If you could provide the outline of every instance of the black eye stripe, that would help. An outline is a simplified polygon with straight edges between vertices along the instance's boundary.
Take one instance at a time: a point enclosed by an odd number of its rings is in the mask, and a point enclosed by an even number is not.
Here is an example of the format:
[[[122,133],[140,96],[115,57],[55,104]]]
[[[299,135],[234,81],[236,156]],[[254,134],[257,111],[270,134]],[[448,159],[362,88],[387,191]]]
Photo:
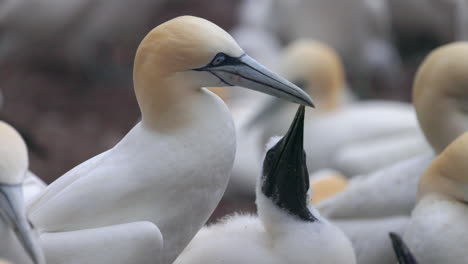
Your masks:
[[[238,65],[243,63],[241,61],[240,63],[240,58],[245,55],[246,54],[244,54],[239,57],[234,57],[224,54],[226,53],[221,52],[216,54],[213,58],[210,63],[203,67],[194,69],[192,70],[199,71],[204,71],[208,69],[213,68],[231,65]],[[217,63],[214,62],[219,58],[223,58],[221,62]]]

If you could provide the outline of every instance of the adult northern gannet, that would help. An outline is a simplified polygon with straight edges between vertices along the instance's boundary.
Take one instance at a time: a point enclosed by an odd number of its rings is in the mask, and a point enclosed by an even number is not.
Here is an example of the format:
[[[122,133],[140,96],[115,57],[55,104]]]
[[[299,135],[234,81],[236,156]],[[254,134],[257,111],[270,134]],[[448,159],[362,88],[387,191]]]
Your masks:
[[[399,264],[417,264],[417,262],[410,250],[405,243],[401,237],[397,234],[393,232],[389,233],[390,240],[391,238],[393,248]]]
[[[356,263],[354,253],[350,242],[340,230],[325,219],[312,207],[308,207],[309,176],[306,164],[306,157],[303,148],[304,108],[302,105],[298,110],[290,129],[282,139],[269,149],[264,160],[262,176],[258,180],[256,191],[256,202],[258,210],[258,217],[237,215],[226,218],[223,222],[203,229],[199,232],[175,262],[175,264],[204,263],[244,263],[248,264],[305,263]]]
[[[435,153],[439,153],[456,138],[468,130],[468,121],[466,99],[468,94],[468,42],[457,42],[445,45],[433,51],[424,61],[417,72],[413,88],[413,100],[419,123],[426,139]],[[416,192],[419,179],[422,174],[434,157],[434,153],[427,153],[420,156],[407,160],[370,174],[360,176],[351,180],[347,189],[335,196],[322,202],[318,207],[323,214],[332,218],[347,218],[380,217],[395,215],[409,215],[416,202]]]
[[[29,205],[29,214],[33,223],[44,233],[68,232],[146,221],[153,223],[154,228],[162,233],[164,248],[158,263],[171,263],[206,221],[215,208],[226,188],[235,153],[235,133],[231,115],[222,100],[203,87],[241,86],[290,100],[301,104],[312,105],[309,96],[298,87],[268,70],[246,54],[229,34],[208,20],[190,16],[182,16],[162,24],[151,31],[144,39],[137,50],[134,69],[134,88],[142,114],[142,120],[113,148],[79,165],[48,186],[41,196]]]
[[[468,218],[467,196],[468,148],[468,133],[464,133],[454,141],[433,161],[420,180],[418,188],[418,203],[413,211],[409,222],[403,235],[404,239],[416,258],[422,263],[451,263],[455,264],[468,263],[468,255],[466,251],[468,244],[468,226],[466,222]]]
[[[39,244],[39,240],[35,232],[27,219],[23,199],[23,193],[22,184],[26,176],[28,165],[28,157],[26,145],[17,131],[5,122],[0,121],[0,238],[0,258],[4,258],[17,263],[29,263],[40,264],[45,263],[43,254]]]

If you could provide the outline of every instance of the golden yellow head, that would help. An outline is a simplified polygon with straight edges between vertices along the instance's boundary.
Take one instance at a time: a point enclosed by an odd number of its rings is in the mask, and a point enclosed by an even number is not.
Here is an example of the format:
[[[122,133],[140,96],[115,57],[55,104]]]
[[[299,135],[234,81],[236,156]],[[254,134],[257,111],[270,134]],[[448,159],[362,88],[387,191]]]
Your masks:
[[[148,67],[152,70],[162,71],[167,73],[187,71],[205,66],[220,52],[224,53],[229,56],[238,57],[244,53],[243,51],[229,34],[218,26],[211,22],[201,18],[190,16],[181,16],[168,21],[158,26],[148,33],[139,46],[137,52],[135,60],[135,72],[138,72]]]
[[[433,161],[420,180],[418,194],[420,198],[424,195],[430,193],[436,193],[448,196],[461,201],[468,202],[468,150],[468,131],[460,136],[454,141]]]
[[[12,127],[8,124],[0,120],[0,184],[19,184],[23,182],[28,166],[28,157],[26,144],[18,132]]]
[[[216,25],[204,19],[190,16],[181,16],[164,23],[152,30],[143,40],[137,50],[134,67],[134,83],[136,95],[142,111],[143,121],[147,120],[149,116],[154,116],[170,112],[170,108],[177,104],[184,104],[185,100],[203,87],[240,86],[283,98],[290,101],[311,106],[312,102],[309,96],[298,87],[265,68],[245,53],[228,33]]]
[[[427,139],[439,154],[448,144],[465,131],[468,131],[468,42],[458,42],[443,46],[431,52],[421,65],[416,75],[413,87],[413,100],[419,121]]]
[[[307,39],[303,39],[294,42],[286,48],[282,57],[282,63],[281,68],[284,75],[297,84],[302,83],[303,87],[315,98],[319,98],[318,101],[325,110],[332,110],[338,105],[345,83],[344,70],[342,62],[339,55],[334,49],[323,43],[313,40]]]

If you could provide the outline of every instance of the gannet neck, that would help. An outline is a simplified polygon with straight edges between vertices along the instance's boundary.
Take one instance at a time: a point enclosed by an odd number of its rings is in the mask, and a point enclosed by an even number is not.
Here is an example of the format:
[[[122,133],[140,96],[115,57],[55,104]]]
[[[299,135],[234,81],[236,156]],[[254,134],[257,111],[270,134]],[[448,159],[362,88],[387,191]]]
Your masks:
[[[0,122],[0,184],[21,184],[25,177],[28,166],[28,158],[26,145],[24,141],[16,130],[5,122],[1,121]]]
[[[198,93],[197,89],[202,88],[186,82],[180,74],[175,73],[168,76],[163,76],[155,70],[152,75],[148,74],[149,77],[135,82],[135,93],[141,110],[142,120],[144,126],[155,130],[169,132],[175,129],[180,129],[186,127],[191,121],[190,117],[191,113],[190,108],[194,95]]]
[[[420,125],[428,141],[438,154],[451,142],[465,131],[468,131],[468,107],[466,102],[468,101],[468,42],[457,42],[440,47],[432,52],[425,60],[417,72],[413,88],[413,100]]]
[[[203,87],[208,87],[219,84],[219,80],[207,72],[195,72],[191,70],[205,66],[217,53],[221,52],[234,57],[240,57],[244,52],[229,34],[211,22],[200,18],[188,16],[182,16],[168,21],[158,26],[148,33],[139,46],[135,57],[133,78],[136,97],[140,107],[144,124],[155,129],[175,128],[187,121],[186,112],[180,106],[190,101],[191,97]]]
[[[338,54],[334,49],[323,43],[309,39],[302,39],[292,43],[285,49],[282,60],[282,71],[287,78],[292,80],[299,86],[303,85],[306,90],[316,99],[317,97],[318,109],[326,111],[333,111],[339,106],[345,85],[343,64]]]
[[[468,157],[468,132],[460,136],[445,149],[432,163],[423,175],[420,180],[418,191],[418,198],[420,199],[424,196],[430,194],[442,195],[448,199],[456,200],[464,203],[468,203],[468,177],[466,177],[466,171],[468,171],[468,165],[466,161]]]

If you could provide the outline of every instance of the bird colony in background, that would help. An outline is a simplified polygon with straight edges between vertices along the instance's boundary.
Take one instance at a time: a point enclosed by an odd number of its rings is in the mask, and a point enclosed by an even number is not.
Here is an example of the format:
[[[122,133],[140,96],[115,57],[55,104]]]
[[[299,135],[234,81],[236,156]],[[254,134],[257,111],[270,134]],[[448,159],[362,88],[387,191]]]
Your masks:
[[[305,38],[293,42],[278,54],[277,74],[250,57],[227,32],[207,20],[191,16],[181,16],[168,21],[151,30],[140,44],[136,53],[133,73],[134,89],[142,119],[112,148],[76,166],[48,186],[29,170],[26,144],[18,132],[6,122],[0,122],[0,257],[0,263],[66,264],[93,263],[135,264],[246,263],[337,264],[414,263],[468,263],[466,224],[468,219],[466,178],[468,145],[468,42],[457,42],[435,49],[420,66],[413,85],[413,105],[386,101],[357,101],[346,86],[344,67],[353,56],[343,59],[335,49],[315,39]],[[233,199],[243,196],[254,196],[258,214],[236,213],[208,226],[204,226],[223,196]],[[242,87],[268,95],[242,93]],[[223,92],[226,102],[208,88]],[[308,28],[298,28],[288,34],[299,34]],[[303,1],[296,1],[299,9]]]

